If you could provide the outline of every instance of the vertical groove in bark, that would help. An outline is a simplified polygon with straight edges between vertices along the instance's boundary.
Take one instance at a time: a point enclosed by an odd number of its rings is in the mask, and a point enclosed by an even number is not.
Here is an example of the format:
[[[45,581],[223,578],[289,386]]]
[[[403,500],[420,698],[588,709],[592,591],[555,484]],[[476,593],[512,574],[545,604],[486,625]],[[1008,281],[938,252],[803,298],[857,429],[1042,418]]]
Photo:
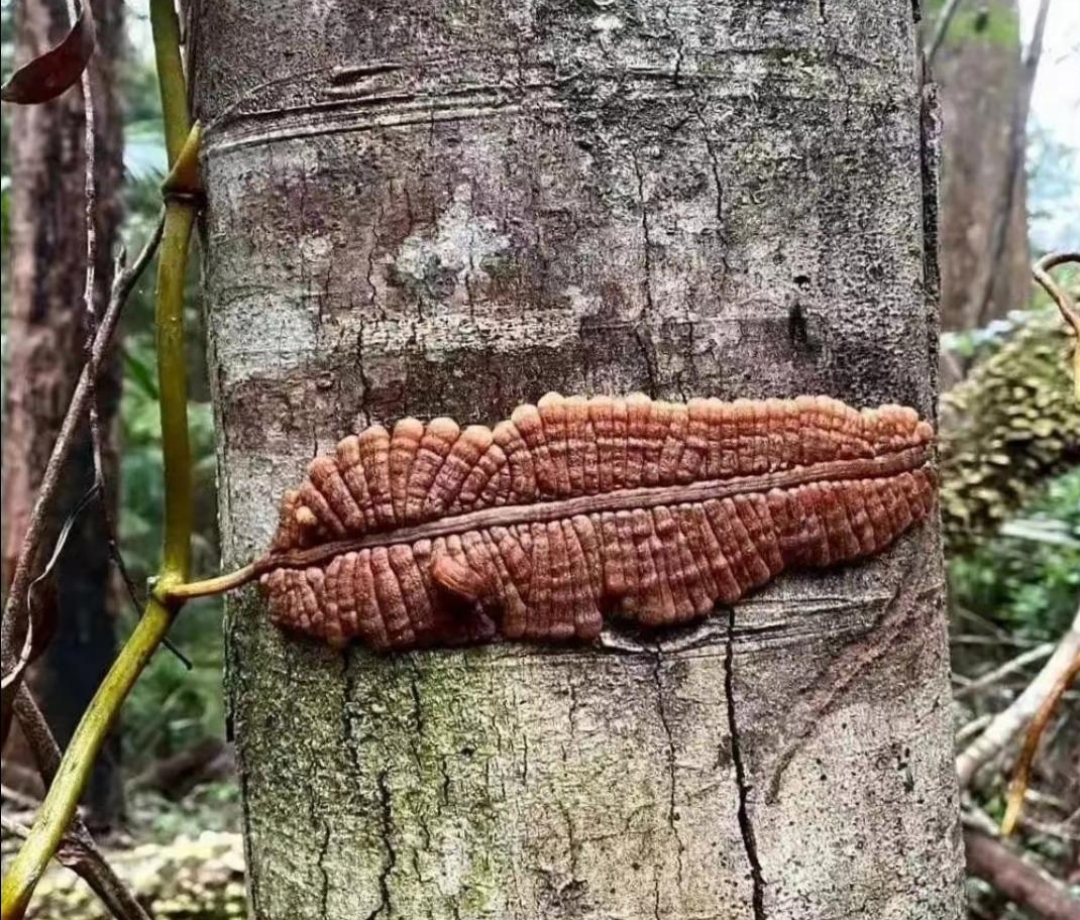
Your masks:
[[[759,857],[753,824],[750,813],[750,793],[742,751],[738,723],[734,670],[735,650],[735,612],[733,608],[728,611],[728,625],[725,661],[725,693],[727,701],[727,713],[728,729],[731,741],[731,754],[734,767],[738,796],[738,821],[752,881],[752,905],[754,920],[766,920],[764,901],[765,882]]]
[[[203,0],[196,16],[196,104],[207,133],[205,251],[226,557],[236,563],[266,548],[280,495],[313,456],[354,424],[449,414],[464,424],[500,417],[549,389],[582,393],[650,390],[661,398],[786,396],[823,391],[856,405],[900,401],[932,415],[935,317],[930,170],[924,171],[918,44],[911,0],[817,5],[734,0],[594,2],[365,4]],[[830,917],[959,920],[962,892],[938,535],[928,526],[864,567],[783,578],[723,619],[648,644],[611,631],[605,649],[496,647],[380,658],[354,648],[342,656],[274,632],[254,591],[231,602],[228,627],[230,712],[243,772],[253,903],[261,920],[632,917],[797,920]]]
[[[12,304],[9,381],[6,404],[3,455],[3,579],[6,588],[35,496],[35,492],[81,370],[85,330],[82,300],[86,250],[84,220],[83,104],[77,87],[47,105],[14,108],[12,131]],[[67,740],[115,653],[113,598],[103,521],[93,506],[79,519],[56,570],[55,591],[45,592],[45,603],[55,604],[60,616],[54,641],[35,669],[34,684],[59,741]],[[99,309],[104,309],[111,280],[113,251],[121,216],[122,128],[115,69],[123,49],[123,4],[121,0],[95,2],[98,48],[91,64],[96,106],[98,217],[97,235],[96,294]],[[58,41],[70,26],[64,0],[28,0],[19,10],[18,41],[21,56],[32,57]],[[122,811],[122,793],[116,763],[120,746],[114,737],[95,771],[87,797],[91,824],[111,825]],[[88,429],[73,455],[53,534],[59,531],[66,515],[93,483],[93,461]],[[97,391],[103,432],[110,434],[119,404],[120,369],[115,360],[105,366]],[[115,510],[118,460],[114,437],[108,439],[104,461],[112,488],[107,499]]]

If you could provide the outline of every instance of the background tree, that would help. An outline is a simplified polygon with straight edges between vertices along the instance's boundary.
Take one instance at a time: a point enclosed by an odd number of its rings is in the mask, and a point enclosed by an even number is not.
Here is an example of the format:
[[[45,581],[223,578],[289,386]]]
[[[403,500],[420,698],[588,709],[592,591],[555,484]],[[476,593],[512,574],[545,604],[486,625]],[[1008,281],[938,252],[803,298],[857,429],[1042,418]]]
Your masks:
[[[969,330],[1026,305],[1030,290],[1030,264],[1027,228],[1027,188],[1024,156],[1028,107],[1024,99],[1026,76],[1022,64],[1017,0],[951,3],[933,0],[928,25],[931,34],[943,24],[940,17],[954,9],[932,61],[932,76],[939,85],[942,115],[941,247],[942,285],[941,305],[942,327],[947,330]],[[1001,256],[995,257],[998,234],[1003,234]],[[1016,159],[1015,132],[1019,132],[1019,163]]]
[[[896,400],[935,414],[936,278],[932,169],[924,148],[917,25],[910,0],[768,6],[749,0],[629,4],[322,4],[317,16],[300,0],[261,6],[216,0],[195,7],[196,102],[207,130],[205,251],[227,564],[242,562],[267,546],[279,497],[315,453],[360,423],[448,413],[462,422],[493,421],[546,390],[761,397],[825,391],[860,405]],[[935,528],[926,527],[885,557],[853,570],[788,578],[687,636],[599,649],[492,648],[377,658],[355,648],[343,654],[288,639],[269,626],[254,591],[233,605],[228,631],[230,705],[241,761],[253,911],[261,918],[649,916],[959,918],[962,908],[940,558]]]
[[[2,538],[4,582],[6,586],[39,481],[82,366],[85,333],[82,294],[85,268],[83,110],[82,95],[74,88],[48,104],[16,108],[12,114],[10,150],[12,186],[10,206],[11,289],[7,347],[10,355],[4,412]],[[56,616],[56,635],[37,668],[34,683],[61,743],[69,736],[111,660],[115,649],[115,594],[111,590],[105,527],[98,507],[91,506],[75,526],[49,586],[36,595],[38,603],[55,608],[42,617]],[[112,260],[121,216],[122,130],[116,71],[124,43],[122,0],[103,0],[93,5],[99,46],[91,65],[94,85],[98,208],[97,303],[103,309],[111,282]],[[59,42],[71,24],[64,0],[28,0],[16,9],[17,58],[26,61]],[[87,799],[94,823],[111,824],[123,805],[115,741],[101,760]],[[72,510],[94,481],[88,428],[66,481],[65,509]],[[114,361],[97,389],[103,430],[111,434],[119,397],[119,365]],[[113,486],[118,463],[112,438],[105,459]],[[115,489],[105,499],[115,514]],[[54,536],[65,520],[54,521]]]

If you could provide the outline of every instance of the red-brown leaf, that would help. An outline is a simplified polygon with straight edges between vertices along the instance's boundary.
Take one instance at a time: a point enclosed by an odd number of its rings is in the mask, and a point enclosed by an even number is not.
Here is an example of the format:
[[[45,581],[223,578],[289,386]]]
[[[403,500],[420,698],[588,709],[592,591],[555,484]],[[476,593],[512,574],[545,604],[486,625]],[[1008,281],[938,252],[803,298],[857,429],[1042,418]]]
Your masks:
[[[0,90],[0,99],[6,102],[26,105],[43,103],[55,98],[79,81],[94,52],[96,45],[96,34],[94,20],[88,0],[84,0],[82,12],[75,24],[60,44],[34,59],[16,71]]]

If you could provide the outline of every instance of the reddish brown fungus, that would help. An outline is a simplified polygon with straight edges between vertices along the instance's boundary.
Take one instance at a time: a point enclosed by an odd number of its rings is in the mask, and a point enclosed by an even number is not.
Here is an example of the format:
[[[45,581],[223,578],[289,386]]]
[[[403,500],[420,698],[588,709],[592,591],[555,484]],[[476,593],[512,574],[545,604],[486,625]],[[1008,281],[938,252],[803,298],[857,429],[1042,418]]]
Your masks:
[[[695,399],[686,404],[653,401],[644,396],[568,398],[549,393],[536,406],[524,405],[493,429],[459,426],[449,418],[400,420],[390,432],[377,425],[341,441],[334,455],[315,459],[301,488],[286,495],[271,554],[259,565],[275,623],[337,643],[358,639],[379,650],[460,644],[495,639],[545,641],[596,638],[605,616],[624,618],[644,627],[660,627],[706,617],[717,601],[729,604],[793,566],[825,567],[878,553],[931,510],[935,490],[930,461],[931,428],[910,409],[890,405],[860,412],[824,396],[762,401]]]

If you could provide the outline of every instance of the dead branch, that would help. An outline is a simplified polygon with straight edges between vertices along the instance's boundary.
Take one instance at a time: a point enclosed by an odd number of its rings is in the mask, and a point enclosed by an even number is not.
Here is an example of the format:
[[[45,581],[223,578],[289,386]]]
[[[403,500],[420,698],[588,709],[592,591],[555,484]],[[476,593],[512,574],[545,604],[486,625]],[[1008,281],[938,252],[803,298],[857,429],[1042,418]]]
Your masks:
[[[26,598],[49,522],[53,518],[58,490],[68,458],[77,440],[77,431],[86,410],[91,393],[90,382],[90,368],[84,367],[46,468],[20,549],[0,626],[0,663],[6,676],[16,664],[16,651],[24,616],[28,614]],[[156,252],[163,226],[163,217],[130,268],[125,267],[123,251],[119,256],[109,301],[94,343],[95,360],[99,364],[109,346],[128,296]],[[6,740],[11,722],[11,711],[21,679],[14,679],[5,686],[0,701],[0,747]]]
[[[149,916],[138,901],[111,867],[93,839],[81,816],[76,815],[57,854],[58,860],[81,877],[102,901],[117,920],[150,920]],[[14,698],[14,712],[33,755],[38,768],[47,785],[51,785],[60,763],[61,751],[41,711],[25,686],[20,686]]]
[[[1062,639],[1053,655],[1035,679],[1013,704],[997,716],[981,735],[957,757],[957,771],[961,788],[969,786],[978,770],[1008,746],[1033,718],[1046,698],[1050,695],[1061,675],[1065,673],[1080,652],[1080,607],[1071,627]]]
[[[1026,862],[1004,845],[983,834],[970,829],[965,831],[964,837],[968,868],[970,874],[985,881],[1018,905],[1035,912],[1045,920],[1080,920],[1080,901],[1070,895],[1065,886],[1036,867]]]
[[[954,17],[959,9],[962,0],[949,0],[939,15],[934,27],[934,31],[931,39],[923,51],[928,66],[932,64],[942,44]]]
[[[4,785],[0,785],[0,797],[14,803],[23,808],[34,810],[40,806],[40,800],[32,796],[13,788]]]
[[[1022,671],[1030,665],[1049,657],[1053,653],[1055,646],[1051,643],[1045,643],[1026,651],[1003,665],[978,678],[972,679],[965,683],[954,692],[954,700],[961,700],[975,695],[997,684],[1016,673]]]
[[[1002,826],[1002,834],[1007,837],[1011,835],[1018,822],[1030,781],[1031,770],[1043,735],[1068,689],[1080,675],[1080,652],[1068,664],[1064,672],[1059,675],[1050,692],[1042,702],[1030,724],[1009,790],[1006,812]]]

